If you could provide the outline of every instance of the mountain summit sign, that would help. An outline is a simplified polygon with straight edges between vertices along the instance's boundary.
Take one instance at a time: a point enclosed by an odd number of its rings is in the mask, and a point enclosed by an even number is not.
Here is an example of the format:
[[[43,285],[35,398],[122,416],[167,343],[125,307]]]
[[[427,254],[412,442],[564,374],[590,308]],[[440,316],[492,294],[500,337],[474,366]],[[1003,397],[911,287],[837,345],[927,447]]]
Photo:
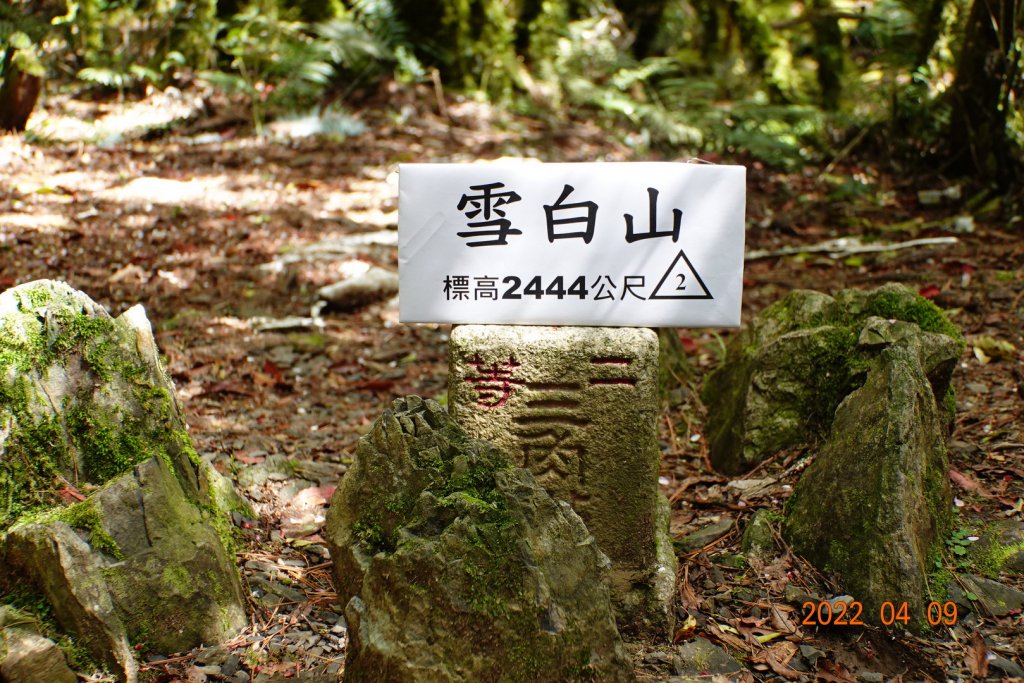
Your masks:
[[[404,164],[400,166],[399,237],[400,313],[401,322],[486,323],[554,325],[719,327],[740,325],[744,243],[745,175],[744,167],[675,163],[539,163],[503,161],[472,164]]]

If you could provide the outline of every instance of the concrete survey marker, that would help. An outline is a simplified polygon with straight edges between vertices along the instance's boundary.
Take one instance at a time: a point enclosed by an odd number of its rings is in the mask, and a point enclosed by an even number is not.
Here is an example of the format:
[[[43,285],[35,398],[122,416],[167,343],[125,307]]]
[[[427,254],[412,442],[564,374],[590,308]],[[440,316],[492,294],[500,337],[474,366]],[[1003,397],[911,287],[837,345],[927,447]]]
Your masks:
[[[657,489],[659,458],[656,421],[660,409],[658,395],[658,337],[651,329],[636,328],[463,325],[453,329],[449,345],[449,411],[470,435],[490,441],[511,455],[515,464],[529,469],[548,492],[572,505],[612,563],[613,594],[621,628],[628,632],[667,635],[671,627],[676,561],[668,534],[668,505]]]

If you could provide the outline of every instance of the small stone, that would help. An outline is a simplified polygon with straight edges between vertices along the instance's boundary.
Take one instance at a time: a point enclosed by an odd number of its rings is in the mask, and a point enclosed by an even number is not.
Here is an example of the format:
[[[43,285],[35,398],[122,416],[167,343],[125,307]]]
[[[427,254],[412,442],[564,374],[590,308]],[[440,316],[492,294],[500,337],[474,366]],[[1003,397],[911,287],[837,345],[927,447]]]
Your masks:
[[[241,659],[238,654],[231,653],[224,661],[221,666],[222,668],[222,675],[229,678],[233,677],[239,671],[241,663]]]
[[[804,589],[793,583],[787,583],[784,589],[784,598],[788,604],[802,604],[809,601],[816,602],[819,598],[806,592]]]
[[[996,581],[972,574],[957,574],[967,591],[974,594],[985,612],[994,616],[1004,616],[1012,612],[1024,609],[1024,593]],[[965,609],[973,609],[972,601],[957,582],[949,586],[949,598]]]
[[[688,552],[702,548],[720,538],[730,531],[734,525],[734,520],[730,518],[725,518],[708,525],[688,535],[676,542],[681,550]]]
[[[284,481],[294,476],[294,469],[287,457],[279,454],[275,454],[267,457],[265,461],[261,463],[250,465],[240,470],[236,478],[236,482],[241,489],[251,489],[260,487],[268,480]]]
[[[67,665],[62,651],[54,642],[26,628],[11,627],[0,630],[0,679],[8,683],[75,683],[77,678]]]
[[[977,566],[982,567],[989,577],[994,577],[1004,572],[1010,575],[1024,575],[1024,523],[1010,520],[1002,520],[988,525],[979,535],[979,539],[970,547],[970,554]]]
[[[658,665],[672,665],[674,661],[673,655],[671,653],[659,651],[655,651],[646,653],[643,658],[645,664],[657,666]]]
[[[698,637],[692,641],[677,647],[677,655],[675,659],[675,673],[679,675],[694,674],[724,674],[737,673],[743,671],[744,667],[724,650],[702,637]]]
[[[260,602],[267,606],[273,606],[282,603],[298,604],[306,601],[306,595],[277,581],[272,580],[263,575],[250,576],[249,583],[251,588],[258,589],[263,595],[259,598]]]
[[[826,653],[821,650],[809,645],[799,645],[799,650],[802,657],[813,667],[815,667],[818,659],[826,656]]]
[[[848,595],[840,595],[827,600],[828,604],[834,609],[838,608],[840,604],[846,605],[847,607],[856,601],[852,596]]]
[[[885,679],[884,674],[877,672],[859,672],[856,678],[864,683],[883,683]]]
[[[399,279],[397,274],[376,266],[369,266],[363,273],[354,275],[341,282],[323,287],[317,292],[318,300],[325,302],[327,310],[350,311],[365,305],[390,298],[399,292]]]
[[[1009,677],[1015,679],[1024,679],[1024,669],[1013,661],[994,653],[989,655],[988,662],[990,667],[1001,671]]]
[[[223,646],[216,646],[206,649],[197,654],[195,661],[199,664],[204,665],[220,665],[224,663],[230,655],[229,651]]]
[[[751,517],[743,534],[741,548],[747,556],[755,555],[759,556],[769,554],[775,549],[775,543],[773,525],[781,521],[781,516],[769,510],[760,509]]]

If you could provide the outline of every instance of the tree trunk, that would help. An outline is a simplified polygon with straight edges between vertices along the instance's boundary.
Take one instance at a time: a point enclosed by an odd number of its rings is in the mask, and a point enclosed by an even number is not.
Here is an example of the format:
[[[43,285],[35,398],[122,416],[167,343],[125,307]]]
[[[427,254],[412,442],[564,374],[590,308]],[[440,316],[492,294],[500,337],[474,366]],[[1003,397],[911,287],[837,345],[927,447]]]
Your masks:
[[[914,68],[916,69],[926,64],[939,37],[942,27],[942,15],[946,0],[931,0],[924,15],[918,14],[918,44],[916,52]]]
[[[719,4],[713,1],[705,0],[700,0],[694,3],[696,9],[701,30],[700,47],[702,59],[709,72],[712,63],[719,58],[722,52],[720,37],[721,18],[719,12]]]
[[[621,13],[627,26],[634,31],[635,37],[632,47],[632,52],[637,59],[643,59],[651,54],[651,50],[659,28],[667,0],[614,0],[614,4]]]
[[[1003,187],[1013,181],[1020,171],[1020,162],[1007,127],[1012,92],[1016,93],[1017,102],[1024,96],[1019,82],[1021,53],[1014,42],[1014,33],[1024,25],[1021,0],[973,0],[954,82],[951,88],[952,110],[948,139],[954,172],[978,175],[981,180],[994,181]]]
[[[40,94],[42,83],[41,77],[21,71],[13,59],[15,50],[9,47],[3,70],[4,77],[3,83],[0,87],[0,131],[24,132],[28,120]]]
[[[820,90],[820,100],[822,108],[829,111],[838,110],[842,88],[842,76],[844,68],[843,49],[843,36],[831,0],[813,0],[811,7],[813,13],[812,28],[815,39],[813,53],[818,65],[817,78]]]

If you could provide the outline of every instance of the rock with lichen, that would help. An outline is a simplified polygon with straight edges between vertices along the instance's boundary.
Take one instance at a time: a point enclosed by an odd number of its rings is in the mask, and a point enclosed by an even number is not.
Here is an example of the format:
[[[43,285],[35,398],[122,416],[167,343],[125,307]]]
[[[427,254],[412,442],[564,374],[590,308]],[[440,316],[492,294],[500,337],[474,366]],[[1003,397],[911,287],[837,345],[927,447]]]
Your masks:
[[[246,622],[238,574],[226,545],[230,531],[221,507],[241,504],[223,480],[193,450],[171,383],[161,365],[150,325],[140,305],[115,318],[84,294],[58,282],[42,280],[0,293],[0,593],[29,585],[48,604],[59,624],[123,679],[134,679],[136,666],[128,642],[142,642],[159,651],[172,652],[231,637]]]
[[[844,398],[864,383],[873,358],[887,345],[908,335],[921,339],[924,346],[923,369],[939,402],[943,424],[949,424],[952,413],[951,375],[963,346],[963,337],[936,305],[899,284],[890,284],[870,291],[846,290],[833,297],[815,291],[797,290],[768,308],[730,343],[725,362],[709,376],[701,395],[708,408],[707,432],[712,463],[722,472],[733,474],[753,469],[758,463],[788,448],[819,441],[827,435],[837,408]]]
[[[978,540],[970,546],[970,554],[971,561],[989,578],[994,579],[1003,574],[1015,576],[1024,576],[1024,523],[1012,520],[1000,520],[989,524],[980,531]]]
[[[831,576],[863,605],[866,620],[877,621],[883,603],[908,604],[908,614],[923,618],[928,601],[945,597],[933,591],[928,578],[950,528],[952,496],[947,476],[948,467],[943,420],[932,382],[926,372],[927,358],[936,353],[931,340],[917,333],[890,341],[869,363],[865,382],[845,398],[836,411],[830,433],[797,484],[788,505],[784,535],[795,551]],[[947,344],[946,355],[956,356],[958,348],[954,340],[943,336]]]
[[[333,497],[325,533],[332,556],[338,594],[346,608],[349,631],[345,678],[386,682],[539,681],[631,681],[634,676],[615,625],[607,581],[609,563],[569,504],[551,498],[527,470],[512,467],[506,455],[486,442],[470,439],[437,403],[413,397],[396,401],[359,442],[356,459]]]

